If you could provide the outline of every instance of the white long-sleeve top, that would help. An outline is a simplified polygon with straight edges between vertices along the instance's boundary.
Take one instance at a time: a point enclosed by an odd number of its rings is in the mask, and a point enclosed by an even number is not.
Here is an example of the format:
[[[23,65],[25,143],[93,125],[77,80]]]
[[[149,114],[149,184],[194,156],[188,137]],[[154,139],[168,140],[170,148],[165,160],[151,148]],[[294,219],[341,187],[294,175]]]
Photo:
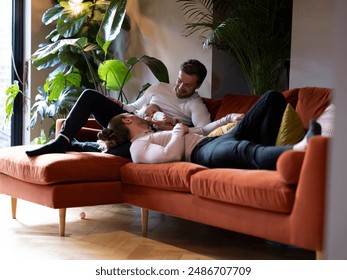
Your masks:
[[[190,161],[190,155],[194,148],[205,136],[194,133],[185,134],[183,124],[178,124],[170,131],[161,131],[155,133],[149,130],[131,139],[132,145],[131,143],[130,152],[133,162],[138,163],[162,163],[180,161],[184,160],[186,161]]]
[[[133,162],[138,163],[162,163],[180,161],[190,161],[192,151],[200,141],[204,139],[208,133],[220,126],[235,120],[240,114],[230,114],[222,118],[203,127],[197,128],[189,128],[189,133],[185,133],[184,124],[176,124],[172,130],[166,131],[162,131],[154,133],[150,129],[141,134],[131,139],[132,145],[131,143],[130,152]]]
[[[136,101],[130,104],[124,104],[123,108],[129,112],[134,112],[141,109],[144,105],[151,104],[155,104],[159,106],[167,115],[173,118],[181,120],[185,124],[189,126],[201,127],[211,122],[210,117],[208,110],[198,93],[194,93],[191,97],[187,98],[177,98],[174,88],[175,84],[157,83],[157,84],[150,86],[146,91],[143,96]]]

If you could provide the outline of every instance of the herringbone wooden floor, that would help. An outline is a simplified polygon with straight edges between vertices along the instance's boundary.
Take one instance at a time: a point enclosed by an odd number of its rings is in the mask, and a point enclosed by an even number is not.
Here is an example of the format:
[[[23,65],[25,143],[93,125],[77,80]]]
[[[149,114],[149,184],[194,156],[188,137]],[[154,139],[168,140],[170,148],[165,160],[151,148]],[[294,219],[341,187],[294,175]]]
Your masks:
[[[67,209],[66,237],[60,237],[58,233],[58,211],[24,201],[18,199],[17,219],[11,219],[11,213],[10,198],[4,195],[0,195],[0,260],[23,260],[27,259],[48,260],[108,260],[112,259],[135,260],[149,259],[162,260],[187,260],[212,259],[221,260],[232,259],[251,260],[274,259],[315,259],[314,252],[286,246],[260,239],[192,222],[150,211],[148,234],[146,238],[141,235],[141,217],[139,208],[125,205],[112,205]],[[86,214],[86,219],[80,219],[79,215],[83,210]]]

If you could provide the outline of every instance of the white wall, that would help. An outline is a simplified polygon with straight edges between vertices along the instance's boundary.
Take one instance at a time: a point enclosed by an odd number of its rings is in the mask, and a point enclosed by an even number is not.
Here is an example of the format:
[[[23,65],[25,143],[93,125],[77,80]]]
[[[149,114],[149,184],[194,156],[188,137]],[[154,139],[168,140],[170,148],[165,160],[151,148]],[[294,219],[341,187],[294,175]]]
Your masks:
[[[347,151],[346,147],[347,139],[347,132],[346,128],[347,118],[346,110],[347,106],[347,76],[346,71],[347,59],[346,55],[347,45],[347,35],[346,31],[347,21],[346,17],[347,7],[347,1],[343,0],[335,0],[335,10],[333,38],[334,46],[331,51],[333,55],[332,59],[334,62],[334,74],[336,77],[336,83],[335,87],[336,95],[336,128],[335,135],[331,152],[331,157],[329,183],[327,218],[327,242],[326,251],[328,259],[342,259],[347,260],[347,244],[346,240],[347,234],[347,176],[346,167]]]
[[[334,87],[334,76],[333,63],[331,58],[333,25],[334,9],[333,1],[327,0],[307,0],[303,1],[297,0],[293,0],[293,16],[292,39],[290,67],[290,87],[314,86],[329,87]]]
[[[177,77],[180,64],[188,59],[192,58],[200,60],[207,68],[208,74],[203,84],[199,90],[200,95],[206,97],[211,97],[212,57],[212,50],[203,50],[202,45],[202,41],[195,34],[188,37],[183,37],[184,26],[187,20],[180,9],[179,3],[174,0],[128,0],[127,13],[131,20],[131,31],[129,35],[129,46],[127,54],[127,58],[134,56],[139,57],[144,54],[155,57],[163,61],[168,68],[169,74],[170,82],[174,83]],[[147,81],[154,83],[156,80],[146,67],[139,67],[136,65],[134,70],[134,79],[131,83],[131,86],[126,87],[126,92],[129,96],[136,97],[137,90],[142,87],[143,81]]]
[[[347,87],[346,67],[347,63],[346,54],[347,47],[346,28],[347,21],[345,15],[347,11],[347,0],[294,0],[292,48],[292,58],[290,78],[290,87],[313,86],[330,87],[335,89],[336,119],[335,135],[330,147],[329,174],[328,173],[326,208],[326,245],[325,250],[327,259],[347,259],[347,244],[346,240],[347,232],[347,178],[346,167],[347,151],[346,147],[347,139],[347,133],[346,129],[347,117],[346,111],[347,105],[347,97],[346,93]]]

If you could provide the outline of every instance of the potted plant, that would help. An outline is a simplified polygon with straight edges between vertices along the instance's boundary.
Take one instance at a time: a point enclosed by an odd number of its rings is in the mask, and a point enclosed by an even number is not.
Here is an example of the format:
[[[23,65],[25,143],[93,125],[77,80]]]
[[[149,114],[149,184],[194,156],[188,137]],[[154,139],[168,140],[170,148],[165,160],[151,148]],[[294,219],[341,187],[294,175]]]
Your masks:
[[[253,94],[257,95],[262,93],[269,89],[283,90],[280,80],[280,75],[284,67],[290,56],[292,9],[292,0],[182,0],[175,0],[179,3],[184,14],[188,16],[189,23],[186,24],[185,35],[188,36],[196,32],[201,32],[204,38],[203,47],[211,45],[226,51],[235,59],[244,75]]]
[[[139,58],[133,57],[125,61],[115,59],[111,46],[115,43],[121,30],[129,32],[130,26],[126,15],[127,0],[112,0],[108,1],[96,0],[56,0],[56,5],[45,12],[42,17],[42,23],[46,25],[56,22],[55,28],[46,36],[47,42],[40,45],[37,51],[31,57],[32,64],[39,70],[49,68],[53,70],[48,76],[43,86],[38,88],[38,93],[35,98],[35,102],[31,109],[31,116],[30,127],[35,126],[39,117],[41,121],[48,117],[54,121],[49,133],[54,133],[55,120],[66,116],[78,97],[85,88],[93,88],[106,95],[110,95],[110,90],[115,90],[119,92],[118,99],[127,99],[122,87],[133,77],[131,71],[136,64],[141,63],[147,65],[157,79],[162,82],[169,82],[168,72],[164,64],[158,59],[144,55]],[[14,99],[21,93],[17,80],[7,89],[6,111],[7,117],[11,117]],[[149,85],[145,84],[143,90]]]

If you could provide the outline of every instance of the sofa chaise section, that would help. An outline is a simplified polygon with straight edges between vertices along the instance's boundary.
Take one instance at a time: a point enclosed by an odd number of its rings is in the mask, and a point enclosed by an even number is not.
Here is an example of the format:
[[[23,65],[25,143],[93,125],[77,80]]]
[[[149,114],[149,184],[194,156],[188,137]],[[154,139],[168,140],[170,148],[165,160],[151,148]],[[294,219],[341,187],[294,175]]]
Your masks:
[[[102,153],[84,153],[70,152],[63,154],[49,154],[31,158],[27,157],[25,151],[34,147],[26,145],[0,149],[0,193],[8,195],[12,197],[12,217],[16,218],[16,202],[17,198],[35,203],[55,209],[59,209],[60,215],[60,235],[65,235],[65,222],[66,208],[121,203],[121,194],[122,186],[120,180],[120,167],[131,160]]]

